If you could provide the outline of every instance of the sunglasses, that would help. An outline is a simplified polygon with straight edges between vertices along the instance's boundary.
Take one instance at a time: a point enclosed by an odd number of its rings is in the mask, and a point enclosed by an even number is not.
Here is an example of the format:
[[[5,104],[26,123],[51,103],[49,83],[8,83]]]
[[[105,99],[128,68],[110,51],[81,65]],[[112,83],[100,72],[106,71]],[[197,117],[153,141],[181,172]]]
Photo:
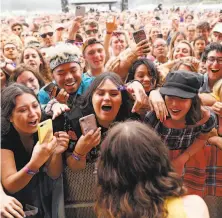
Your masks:
[[[93,33],[95,34],[98,33],[98,30],[96,29],[92,30],[87,30],[85,31],[87,35],[91,35],[89,34]]]
[[[47,32],[49,33],[40,34],[41,39],[42,38],[46,38],[47,36],[47,35],[51,37],[53,36],[53,32]]]

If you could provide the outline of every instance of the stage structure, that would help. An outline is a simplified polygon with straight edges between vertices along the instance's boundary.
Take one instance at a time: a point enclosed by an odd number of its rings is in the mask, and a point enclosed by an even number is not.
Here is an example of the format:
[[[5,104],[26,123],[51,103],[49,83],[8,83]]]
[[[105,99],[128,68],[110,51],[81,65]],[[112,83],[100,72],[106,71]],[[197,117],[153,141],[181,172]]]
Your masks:
[[[109,5],[109,10],[112,10],[112,6],[115,5],[119,5],[122,11],[124,10],[128,10],[128,0],[69,0],[69,5],[75,6],[80,5]],[[61,0],[64,1],[68,1],[66,0]]]

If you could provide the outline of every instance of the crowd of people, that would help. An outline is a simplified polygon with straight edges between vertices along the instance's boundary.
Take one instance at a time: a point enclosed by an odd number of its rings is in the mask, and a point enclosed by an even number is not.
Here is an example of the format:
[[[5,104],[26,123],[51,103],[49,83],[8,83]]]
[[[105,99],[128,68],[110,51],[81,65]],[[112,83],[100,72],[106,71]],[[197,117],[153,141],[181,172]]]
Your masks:
[[[114,218],[176,218],[180,217],[195,218],[221,217],[222,211],[222,24],[222,11],[178,9],[174,10],[158,8],[153,11],[139,12],[132,11],[114,12],[89,12],[82,16],[75,17],[70,13],[65,14],[1,17],[0,69],[1,77],[1,184],[0,191],[3,199],[1,205],[1,217],[65,218],[65,207],[67,183],[72,180],[64,182],[64,168],[72,171],[71,176],[73,181],[77,181],[83,173],[85,180],[80,184],[72,186],[72,192],[81,199],[90,194],[85,191],[85,182],[89,182],[93,185],[90,191],[96,193],[90,201],[74,199],[74,210],[72,217],[81,218],[85,217]],[[37,134],[38,124],[47,119],[52,119],[54,136],[50,141],[48,133],[41,144]],[[79,119],[92,114],[96,117],[97,128],[83,134]],[[146,38],[136,41],[134,32],[145,31]],[[89,216],[85,214],[83,208],[90,209]]]

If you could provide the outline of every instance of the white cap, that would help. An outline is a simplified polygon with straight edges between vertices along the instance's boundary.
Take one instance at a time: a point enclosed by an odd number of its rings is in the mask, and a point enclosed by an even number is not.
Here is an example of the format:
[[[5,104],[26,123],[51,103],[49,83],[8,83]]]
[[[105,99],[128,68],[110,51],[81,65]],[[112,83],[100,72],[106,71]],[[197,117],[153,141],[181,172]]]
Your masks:
[[[214,27],[212,31],[213,32],[217,32],[222,33],[222,23],[217,23]]]

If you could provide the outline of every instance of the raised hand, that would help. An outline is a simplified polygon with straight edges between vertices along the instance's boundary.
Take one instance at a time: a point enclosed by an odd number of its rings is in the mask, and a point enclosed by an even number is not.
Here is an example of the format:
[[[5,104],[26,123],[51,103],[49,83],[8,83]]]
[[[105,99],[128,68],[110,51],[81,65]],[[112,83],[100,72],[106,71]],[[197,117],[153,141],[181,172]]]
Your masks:
[[[146,39],[147,40],[143,40],[137,44],[133,44],[131,47],[132,52],[138,57],[148,54],[150,52],[150,48],[148,40]]]

